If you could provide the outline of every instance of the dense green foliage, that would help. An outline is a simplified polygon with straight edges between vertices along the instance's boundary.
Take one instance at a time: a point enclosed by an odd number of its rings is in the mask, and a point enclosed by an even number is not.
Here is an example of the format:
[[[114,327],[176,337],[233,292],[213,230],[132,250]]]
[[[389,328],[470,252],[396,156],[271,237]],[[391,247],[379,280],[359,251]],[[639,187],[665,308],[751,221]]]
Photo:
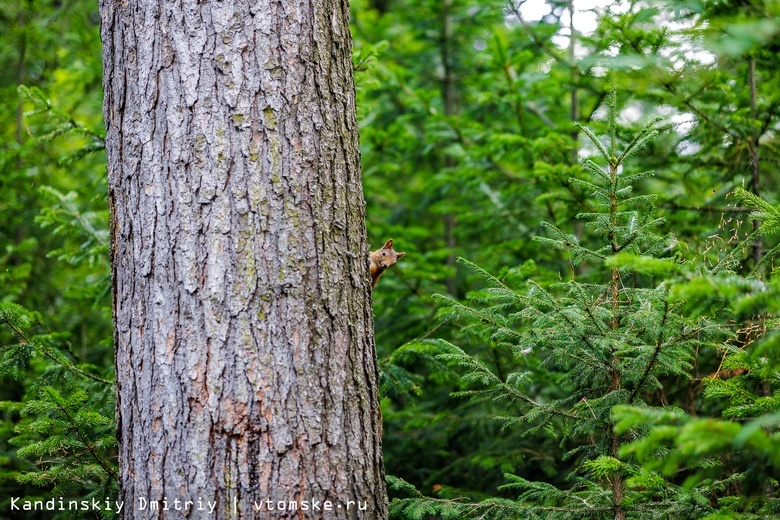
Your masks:
[[[353,31],[364,178],[372,250],[391,237],[406,256],[382,278],[373,296],[383,392],[385,458],[396,518],[731,518],[779,516],[780,337],[778,333],[780,226],[777,129],[780,122],[780,9],[773,1],[687,0],[618,2],[575,14],[572,39],[570,2],[548,0],[541,20],[502,0],[353,0]],[[92,2],[74,1],[6,3],[0,11],[0,189],[0,428],[0,517],[8,510],[10,497],[112,497],[116,462],[105,168],[101,116],[99,17]]]
[[[0,90],[0,130],[4,144],[0,150],[0,301],[0,375],[3,379],[0,401],[0,516],[41,518],[41,512],[10,511],[10,498],[45,499],[52,497],[112,498],[116,489],[115,468],[116,461],[112,343],[105,170],[102,136],[100,46],[96,5],[80,1],[37,4],[26,2],[5,3],[0,14]]]

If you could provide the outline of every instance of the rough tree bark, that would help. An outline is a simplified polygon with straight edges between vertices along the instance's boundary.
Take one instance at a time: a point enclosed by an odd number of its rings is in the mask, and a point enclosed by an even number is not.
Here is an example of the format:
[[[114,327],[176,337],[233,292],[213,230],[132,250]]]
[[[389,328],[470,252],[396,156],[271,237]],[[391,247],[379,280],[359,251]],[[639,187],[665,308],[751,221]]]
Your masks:
[[[100,0],[112,241],[118,428],[121,472],[120,493],[126,518],[385,518],[387,506],[381,450],[381,431],[366,238],[347,2],[338,0],[182,1]],[[280,511],[279,501],[297,501],[298,512]]]

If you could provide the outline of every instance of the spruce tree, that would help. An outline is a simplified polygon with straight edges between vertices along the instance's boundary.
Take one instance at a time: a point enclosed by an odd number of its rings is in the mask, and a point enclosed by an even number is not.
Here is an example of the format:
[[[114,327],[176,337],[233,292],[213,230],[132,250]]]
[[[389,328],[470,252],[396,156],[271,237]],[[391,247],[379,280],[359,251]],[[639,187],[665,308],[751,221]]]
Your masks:
[[[707,312],[720,314],[722,323],[735,331],[729,341],[720,344],[716,352],[718,356],[700,383],[702,402],[695,410],[683,410],[670,407],[620,406],[613,408],[615,431],[635,438],[621,449],[622,456],[634,458],[642,467],[641,476],[635,479],[635,483],[664,494],[681,504],[699,504],[700,509],[712,514],[706,518],[764,519],[780,516],[780,485],[776,476],[780,465],[780,338],[779,330],[780,292],[776,270],[769,269],[780,251],[780,246],[770,247],[759,262],[755,263],[751,277],[735,275],[751,257],[756,237],[767,238],[770,244],[780,231],[780,207],[738,187],[733,193],[741,204],[753,211],[750,217],[762,223],[756,232],[749,234],[708,271],[679,280],[671,290],[672,298],[684,303],[691,314]]]
[[[462,381],[469,387],[458,395],[479,399],[487,398],[506,402],[507,415],[500,417],[507,428],[519,428],[523,435],[557,439],[565,449],[564,458],[574,462],[574,470],[564,487],[533,481],[510,474],[503,489],[519,493],[516,500],[492,499],[475,504],[418,497],[394,502],[394,512],[415,519],[433,512],[447,518],[475,515],[492,518],[636,518],[661,514],[696,515],[697,504],[681,504],[625,483],[642,472],[642,467],[621,455],[621,448],[631,438],[614,430],[612,411],[616,406],[657,404],[662,398],[664,378],[688,378],[696,351],[723,340],[727,333],[707,316],[688,317],[682,304],[671,299],[668,285],[657,275],[687,270],[673,255],[675,244],[674,236],[658,232],[664,220],[655,216],[652,195],[634,195],[634,186],[653,172],[630,173],[624,170],[628,160],[658,134],[657,119],[650,122],[629,141],[622,142],[618,137],[616,92],[612,91],[607,123],[608,135],[605,143],[588,128],[580,127],[596,151],[596,160],[584,160],[580,177],[568,180],[589,192],[592,211],[578,215],[585,225],[586,234],[582,239],[551,224],[543,224],[547,236],[535,237],[538,242],[565,252],[570,261],[559,283],[543,284],[530,280],[517,289],[465,259],[460,262],[485,279],[489,288],[471,295],[467,304],[442,296],[447,312],[461,322],[465,331],[479,335],[493,349],[510,349],[521,366],[528,360],[524,369],[500,378],[488,364],[451,343],[439,342],[446,352],[439,357],[467,369]],[[550,373],[554,374],[557,391],[541,388],[536,382]],[[395,479],[396,488],[405,488],[405,483]],[[588,270],[578,268],[587,262]]]

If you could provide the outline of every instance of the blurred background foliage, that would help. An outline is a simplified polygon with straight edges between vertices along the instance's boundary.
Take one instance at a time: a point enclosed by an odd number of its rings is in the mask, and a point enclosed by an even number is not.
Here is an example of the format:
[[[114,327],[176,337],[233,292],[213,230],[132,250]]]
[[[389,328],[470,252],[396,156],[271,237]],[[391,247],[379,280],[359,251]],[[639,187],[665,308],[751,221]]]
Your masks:
[[[409,253],[381,280],[373,297],[383,396],[385,463],[395,498],[392,512],[397,518],[451,518],[616,517],[614,506],[576,512],[572,501],[598,502],[613,491],[617,474],[628,490],[625,507],[630,518],[678,515],[761,518],[777,514],[780,407],[777,346],[778,142],[780,115],[780,5],[770,0],[667,0],[598,2],[550,0],[352,0],[351,9],[367,222],[372,250],[394,237],[396,249]],[[108,218],[103,140],[99,14],[93,1],[24,1],[0,3],[0,253],[0,518],[7,514],[10,497],[104,497],[113,494],[115,457],[110,279],[108,275]],[[596,294],[609,286],[611,269],[620,269],[624,293],[647,291],[649,302],[669,301],[682,320],[707,320],[723,332],[718,341],[693,350],[682,373],[659,373],[656,387],[628,387],[628,396],[607,405],[599,427],[620,439],[620,449],[609,455],[570,453],[580,445],[597,444],[598,433],[561,436],[565,421],[538,430],[521,421],[495,420],[523,416],[523,408],[501,394],[452,395],[491,387],[491,383],[462,377],[471,358],[504,383],[525,372],[522,394],[538,403],[557,403],[583,390],[567,370],[551,363],[543,345],[505,342],[489,322],[474,327],[466,309],[477,310],[499,323],[504,315],[518,337],[531,338],[539,323],[520,320],[491,298],[498,282],[520,299],[534,285],[582,310],[589,300],[565,300],[560,283],[586,284]],[[669,240],[656,256],[619,256],[608,265],[593,257],[576,262],[571,243],[596,250],[604,240],[581,216],[601,211],[591,188],[572,179],[588,179],[583,160],[600,157],[598,147],[575,123],[583,124],[605,143],[611,134],[619,150],[657,116],[659,134],[620,166],[620,173],[656,172],[632,184],[633,195],[655,195],[647,210],[662,219],[654,232]],[[553,228],[572,239],[559,245],[535,237],[554,238]],[[608,123],[611,82],[616,92],[614,122]],[[675,501],[682,510],[654,507]]]

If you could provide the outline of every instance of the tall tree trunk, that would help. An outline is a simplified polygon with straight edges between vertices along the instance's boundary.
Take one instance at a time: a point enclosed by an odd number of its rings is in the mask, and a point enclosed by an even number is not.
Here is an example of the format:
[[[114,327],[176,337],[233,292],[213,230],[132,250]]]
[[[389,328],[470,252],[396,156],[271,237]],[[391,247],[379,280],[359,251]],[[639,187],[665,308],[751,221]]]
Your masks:
[[[215,502],[215,518],[300,518],[301,512],[308,518],[385,518],[387,513],[370,286],[347,3],[330,0],[167,2],[101,0],[109,187],[111,213],[118,426],[120,445],[120,500],[125,500],[125,518],[183,518],[188,515],[197,518]],[[152,505],[170,508],[150,516]]]

